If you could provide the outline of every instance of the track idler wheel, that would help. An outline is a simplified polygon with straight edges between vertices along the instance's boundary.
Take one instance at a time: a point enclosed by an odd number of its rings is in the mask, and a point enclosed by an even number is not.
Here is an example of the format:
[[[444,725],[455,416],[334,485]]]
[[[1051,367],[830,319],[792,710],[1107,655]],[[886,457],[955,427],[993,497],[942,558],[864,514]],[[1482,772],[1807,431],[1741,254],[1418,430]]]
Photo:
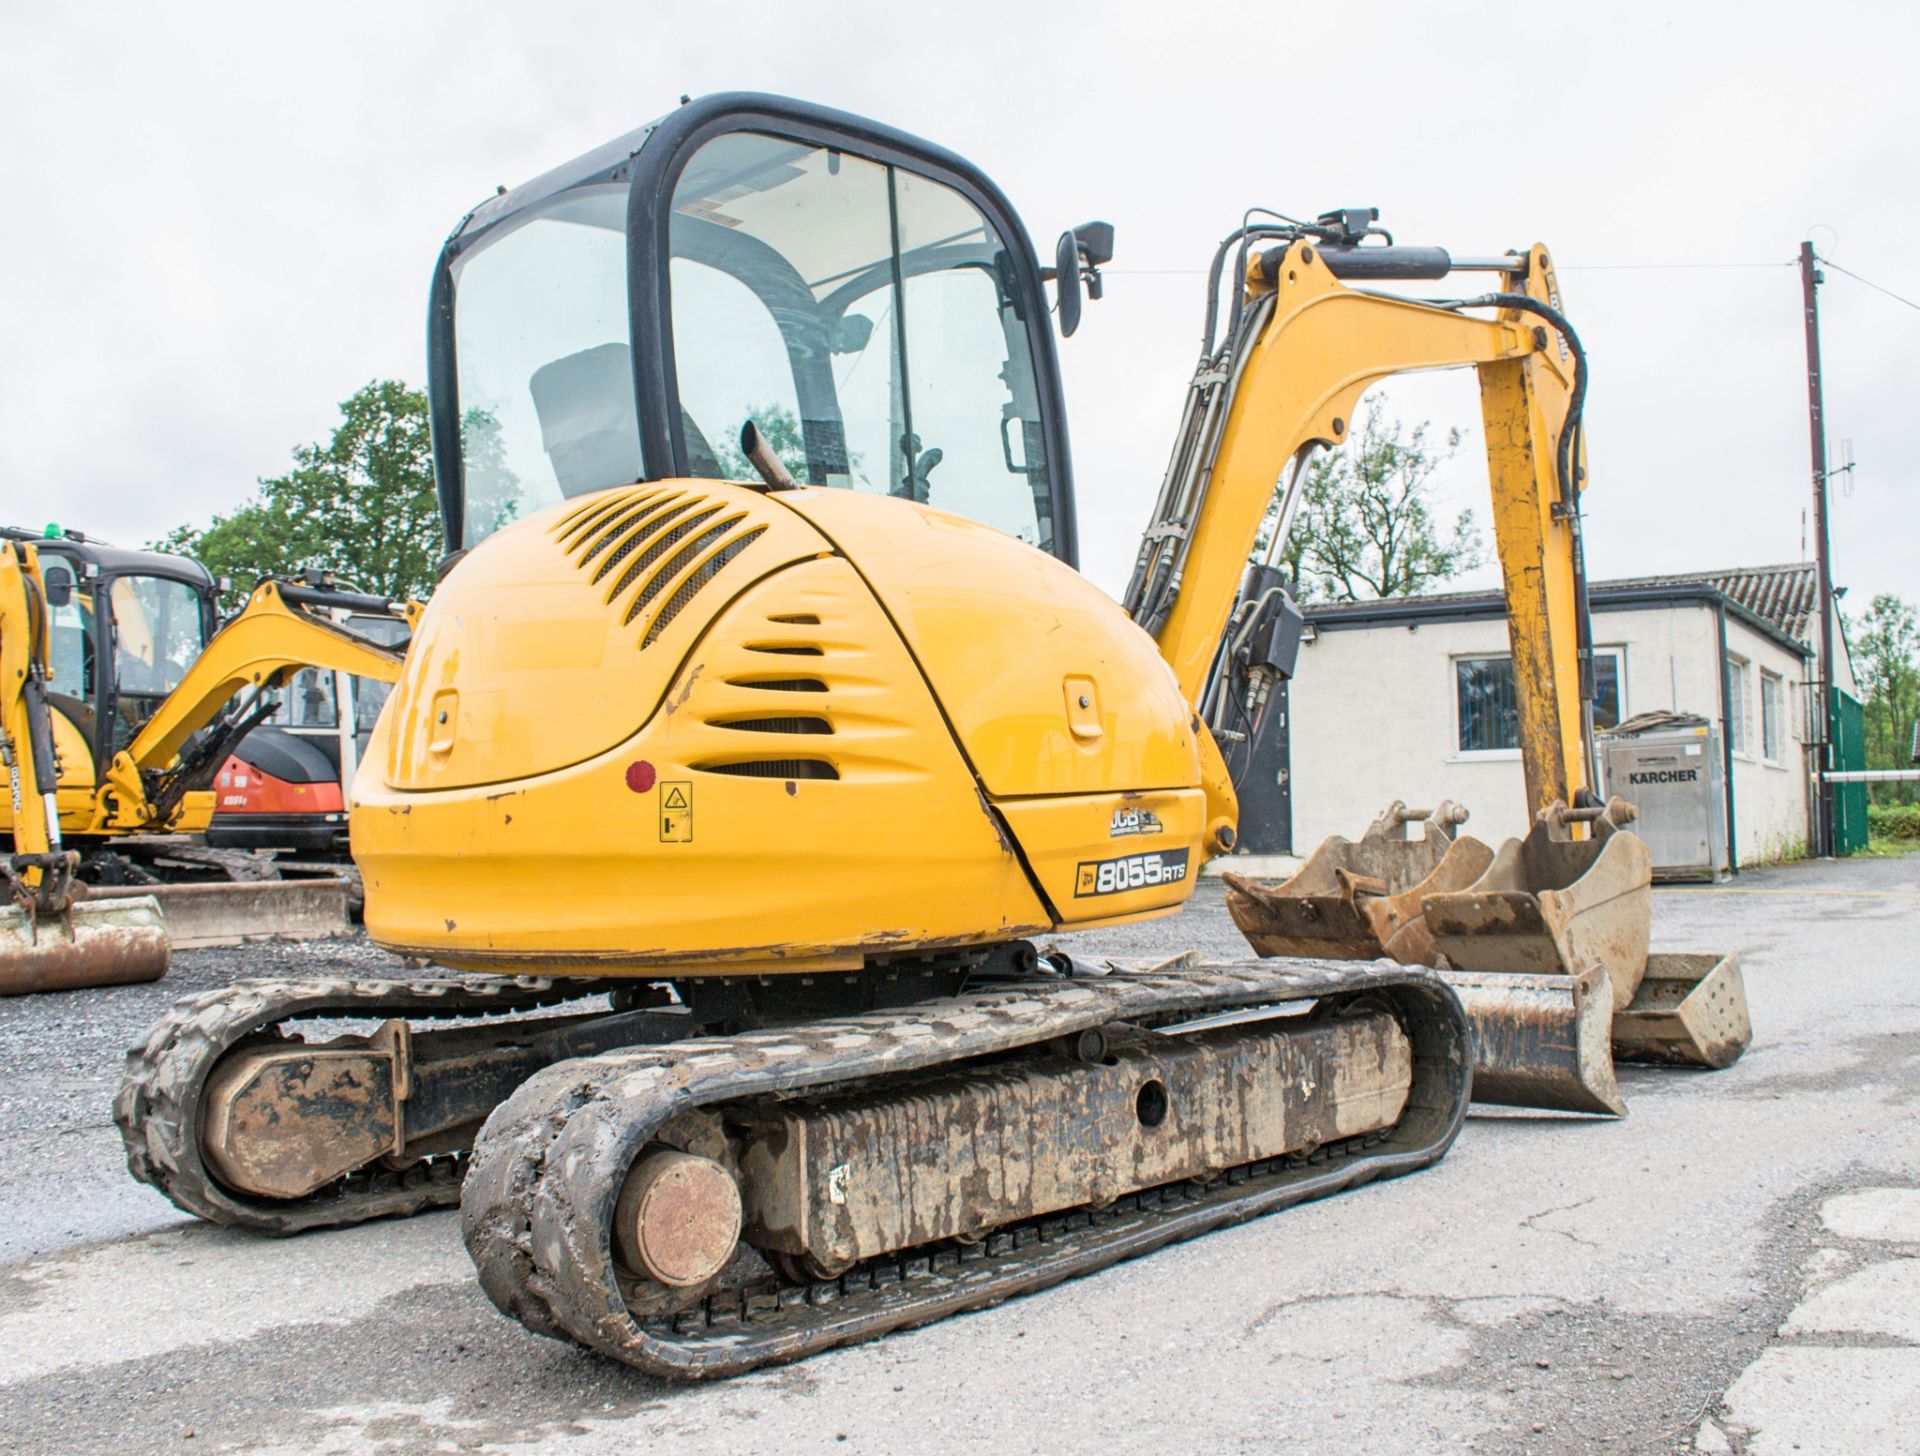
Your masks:
[[[716,1278],[735,1254],[742,1225],[742,1202],[738,1185],[726,1168],[716,1161],[690,1153],[663,1148],[644,1155],[630,1172],[616,1205],[614,1220],[615,1245],[623,1263],[632,1271],[675,1289],[694,1288]]]

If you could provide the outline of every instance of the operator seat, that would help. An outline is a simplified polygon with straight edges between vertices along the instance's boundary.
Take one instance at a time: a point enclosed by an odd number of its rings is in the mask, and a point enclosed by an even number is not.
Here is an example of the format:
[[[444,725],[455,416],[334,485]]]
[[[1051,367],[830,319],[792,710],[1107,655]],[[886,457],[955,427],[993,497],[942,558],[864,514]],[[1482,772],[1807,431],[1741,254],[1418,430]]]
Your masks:
[[[563,495],[568,497],[633,482],[643,478],[630,349],[625,343],[610,342],[570,354],[540,367],[528,381],[542,433],[542,442]],[[681,412],[691,475],[720,479],[724,473],[705,435],[683,408]]]

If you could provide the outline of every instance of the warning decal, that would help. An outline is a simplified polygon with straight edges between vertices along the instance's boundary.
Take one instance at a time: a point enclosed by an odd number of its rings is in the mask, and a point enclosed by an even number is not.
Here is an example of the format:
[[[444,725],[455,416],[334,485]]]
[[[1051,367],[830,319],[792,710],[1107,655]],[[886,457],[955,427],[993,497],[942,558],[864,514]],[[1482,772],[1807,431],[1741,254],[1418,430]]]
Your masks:
[[[660,828],[659,837],[661,842],[690,843],[693,838],[692,803],[692,783],[687,781],[662,781],[659,786],[660,800]]]
[[[1182,850],[1140,854],[1101,861],[1080,862],[1077,867],[1075,897],[1112,894],[1183,881],[1187,876],[1188,850]]]

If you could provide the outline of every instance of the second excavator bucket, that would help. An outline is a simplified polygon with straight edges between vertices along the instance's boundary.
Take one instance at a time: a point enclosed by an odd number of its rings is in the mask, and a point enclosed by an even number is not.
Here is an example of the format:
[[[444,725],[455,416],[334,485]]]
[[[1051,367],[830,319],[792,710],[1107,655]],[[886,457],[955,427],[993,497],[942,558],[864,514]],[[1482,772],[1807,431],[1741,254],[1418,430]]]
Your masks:
[[[1570,809],[1559,803],[1543,809],[1526,838],[1506,841],[1483,876],[1466,888],[1430,894],[1424,900],[1425,922],[1436,948],[1461,970],[1575,976],[1597,969],[1609,979],[1614,1010],[1628,1007],[1646,971],[1651,925],[1651,856],[1642,840],[1622,828],[1636,816],[1633,806],[1616,797],[1603,808]],[[1590,826],[1589,838],[1576,841],[1569,826],[1583,822]]]
[[[1647,972],[1633,1001],[1613,1019],[1612,1052],[1618,1060],[1721,1069],[1733,1064],[1750,1044],[1752,1033],[1738,954],[1654,954],[1649,957]]]
[[[164,915],[152,895],[101,900],[76,899],[63,911],[51,913],[18,905],[0,909],[0,996],[145,982],[159,979],[168,968],[170,951]]]
[[[1494,859],[1491,849],[1472,836],[1455,837],[1454,828],[1468,817],[1466,810],[1448,800],[1431,810],[1411,810],[1396,800],[1373,822],[1358,842],[1336,835],[1322,841],[1293,877],[1272,889],[1232,874],[1224,875],[1229,913],[1258,955],[1364,960],[1386,957],[1402,964],[1437,964],[1422,912],[1423,898],[1434,893],[1465,888],[1480,878]],[[1421,838],[1408,838],[1408,823],[1425,821]]]

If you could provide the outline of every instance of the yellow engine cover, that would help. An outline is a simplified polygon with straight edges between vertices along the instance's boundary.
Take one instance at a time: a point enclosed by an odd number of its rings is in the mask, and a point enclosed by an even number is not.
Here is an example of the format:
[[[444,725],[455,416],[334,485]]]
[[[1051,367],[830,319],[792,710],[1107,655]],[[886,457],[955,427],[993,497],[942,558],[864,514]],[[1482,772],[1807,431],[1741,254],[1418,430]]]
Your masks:
[[[1202,786],[1208,743],[1151,643],[1109,599],[1057,561],[993,530],[895,498],[807,489],[771,494],[706,480],[627,487],[564,503],[495,534],[462,560],[436,592],[356,779],[351,837],[366,883],[368,929],[380,944],[471,969],[687,975],[850,968],[907,950],[982,943],[1171,911],[1186,899],[1219,805]]]

